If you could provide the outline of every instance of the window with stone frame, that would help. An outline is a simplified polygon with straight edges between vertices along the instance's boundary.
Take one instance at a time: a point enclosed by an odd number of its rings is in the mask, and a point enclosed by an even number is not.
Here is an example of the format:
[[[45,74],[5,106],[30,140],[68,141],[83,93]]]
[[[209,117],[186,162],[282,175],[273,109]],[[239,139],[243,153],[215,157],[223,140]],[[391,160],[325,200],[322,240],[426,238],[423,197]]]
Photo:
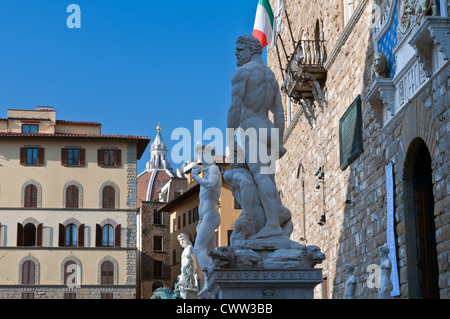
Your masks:
[[[30,184],[25,187],[24,196],[24,207],[27,208],[37,208],[38,194],[38,190],[37,186],[33,184]]]
[[[102,208],[105,209],[115,209],[115,188],[112,186],[108,185],[104,187],[102,191]]]
[[[62,148],[61,151],[61,165],[66,166],[85,166],[85,149],[81,148]]]
[[[34,262],[30,260],[26,260],[22,265],[22,273],[21,284],[26,285],[34,285],[35,283],[35,275],[36,267]]]
[[[114,266],[112,262],[107,260],[108,261],[104,261],[101,265],[101,284],[106,285],[110,285],[114,284]]]
[[[162,251],[163,249],[163,237],[161,236],[156,236],[158,235],[154,236],[153,237],[153,250],[156,251]]]
[[[65,208],[69,208],[73,209],[75,208],[79,208],[79,188],[75,185],[71,185],[66,188],[66,199]]]
[[[44,159],[45,149],[41,147],[36,147],[32,146],[34,147],[24,147],[20,148],[20,164],[23,165],[35,165],[39,166],[44,165]]]
[[[121,165],[121,150],[119,149],[98,149],[98,154],[97,158],[98,166],[105,167],[120,167]]]
[[[163,223],[163,213],[158,211],[159,210],[155,209],[153,211],[153,224],[156,225],[162,225]]]

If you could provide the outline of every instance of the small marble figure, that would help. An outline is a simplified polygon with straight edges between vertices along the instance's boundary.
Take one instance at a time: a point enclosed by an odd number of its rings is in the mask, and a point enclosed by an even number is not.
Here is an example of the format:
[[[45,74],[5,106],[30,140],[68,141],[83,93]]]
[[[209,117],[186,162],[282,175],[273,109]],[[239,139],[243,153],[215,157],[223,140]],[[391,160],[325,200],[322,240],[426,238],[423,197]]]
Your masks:
[[[355,292],[355,290],[357,282],[356,278],[353,273],[355,267],[351,264],[350,263],[345,266],[346,271],[348,275],[348,278],[345,284],[345,299],[356,299]]]
[[[390,279],[392,264],[388,256],[389,252],[389,248],[386,244],[378,248],[380,259],[380,286],[378,294],[378,299],[391,299],[391,294],[390,294],[393,289],[393,285]]]
[[[180,233],[177,237],[181,245],[184,249],[181,256],[181,274],[177,283],[178,289],[180,294],[183,299],[196,299],[195,296],[198,292],[197,273],[197,259],[193,251],[193,247],[188,235],[189,234],[184,233]]]
[[[213,250],[215,246],[215,242],[214,238],[215,231],[220,225],[221,220],[217,205],[219,200],[222,181],[222,177],[219,169],[215,164],[215,149],[209,144],[198,144],[195,150],[203,166],[197,165],[193,167],[191,172],[192,178],[200,184],[200,192],[199,197],[200,201],[199,208],[199,221],[196,229],[197,235],[194,247],[194,252],[203,271],[211,265],[212,260],[208,253]],[[205,172],[203,179],[199,175],[200,172]]]

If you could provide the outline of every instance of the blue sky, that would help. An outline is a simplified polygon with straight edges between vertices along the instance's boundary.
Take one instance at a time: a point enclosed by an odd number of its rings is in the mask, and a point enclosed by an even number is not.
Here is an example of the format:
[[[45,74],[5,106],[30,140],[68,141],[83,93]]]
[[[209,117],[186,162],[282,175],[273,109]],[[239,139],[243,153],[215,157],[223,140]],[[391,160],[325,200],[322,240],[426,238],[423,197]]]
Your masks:
[[[172,131],[181,126],[193,131],[195,120],[202,120],[203,131],[211,126],[225,130],[231,91],[231,76],[236,66],[234,53],[236,40],[239,36],[252,33],[258,0],[233,0],[223,1],[211,0],[177,1],[129,0],[0,0],[0,117],[6,117],[7,108],[33,109],[38,105],[53,106],[57,113],[57,119],[102,122],[102,134],[127,134],[148,136],[153,140],[156,133],[156,126],[161,123],[163,139],[170,148],[179,141],[171,140]],[[66,21],[70,14],[65,11],[70,4],[77,4],[81,10],[81,29],[71,29],[67,27]],[[144,169],[149,157],[150,145],[138,163],[138,173]]]

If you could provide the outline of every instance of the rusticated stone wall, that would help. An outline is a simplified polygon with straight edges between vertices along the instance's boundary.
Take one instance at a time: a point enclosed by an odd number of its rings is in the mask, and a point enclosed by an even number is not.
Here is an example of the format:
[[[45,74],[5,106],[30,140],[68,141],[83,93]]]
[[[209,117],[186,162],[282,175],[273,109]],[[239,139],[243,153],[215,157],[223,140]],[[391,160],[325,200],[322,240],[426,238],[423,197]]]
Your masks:
[[[339,129],[339,120],[355,98],[360,94],[363,101],[372,84],[371,69],[374,52],[372,23],[374,16],[373,1],[361,0],[355,2],[353,17],[344,27],[342,1],[298,1],[286,1],[286,8],[295,41],[305,38],[314,39],[315,33],[327,41],[327,78],[324,89],[328,104],[323,107],[316,102],[310,106],[292,103],[292,121],[286,124],[284,145],[289,152],[277,163],[276,181],[284,205],[290,209],[293,217],[294,230],[290,238],[301,243],[320,246],[327,258],[321,266],[326,280],[316,291],[315,298],[343,298],[346,278],[345,265],[351,262],[355,267],[354,273],[357,278],[356,298],[377,298],[377,289],[369,288],[366,282],[369,275],[366,268],[371,264],[379,264],[378,248],[386,242],[387,216],[385,165],[390,162],[394,164],[394,207],[397,259],[401,294],[398,298],[411,298],[408,276],[411,260],[407,260],[406,232],[405,221],[410,215],[405,210],[405,204],[411,201],[411,195],[404,190],[406,167],[412,152],[408,152],[411,144],[419,138],[424,141],[431,155],[436,236],[439,272],[439,289],[441,298],[450,298],[449,225],[449,133],[449,65],[445,67],[433,78],[384,126],[377,117],[377,110],[367,103],[362,103],[363,151],[345,170],[340,170]],[[273,70],[281,85],[283,81],[276,50],[272,49],[267,52],[267,65]],[[283,16],[284,30],[281,35],[288,54],[292,54],[293,50],[287,19]],[[375,1],[381,10],[381,16],[386,15],[387,1]],[[320,166],[324,170],[324,180],[319,180],[315,173]],[[278,46],[283,67],[286,62],[280,42]],[[324,225],[317,224],[323,214],[327,218]],[[286,94],[282,94],[284,106],[287,111]],[[275,1],[271,0],[271,6],[275,9]]]

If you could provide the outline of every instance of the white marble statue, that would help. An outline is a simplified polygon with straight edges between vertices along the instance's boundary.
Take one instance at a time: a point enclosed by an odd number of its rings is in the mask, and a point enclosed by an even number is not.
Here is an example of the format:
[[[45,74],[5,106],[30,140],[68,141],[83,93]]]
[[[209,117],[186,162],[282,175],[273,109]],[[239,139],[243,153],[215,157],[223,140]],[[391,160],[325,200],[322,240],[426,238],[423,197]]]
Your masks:
[[[389,252],[389,248],[386,244],[378,248],[380,259],[380,286],[378,294],[378,299],[391,299],[391,294],[390,294],[393,289],[393,285],[390,279],[391,272],[392,268],[392,264],[388,256]]]
[[[192,244],[187,233],[180,233],[177,237],[181,246],[183,247],[183,251],[181,257],[181,273],[178,279],[177,288],[181,297],[184,299],[197,299],[199,287],[198,286],[197,259],[194,253],[194,249]]]
[[[281,226],[280,219],[280,214],[285,215],[281,218],[283,223],[290,219],[290,212],[282,205],[274,178],[274,171],[266,170],[268,165],[267,160],[263,160],[260,155],[264,152],[272,154],[272,162],[285,154],[286,150],[282,145],[284,129],[284,112],[278,83],[273,73],[264,63],[261,56],[262,50],[260,43],[256,38],[250,35],[239,37],[236,47],[237,67],[232,76],[232,99],[228,114],[227,127],[234,130],[240,128],[246,132],[254,131],[256,136],[250,136],[250,140],[245,140],[246,134],[241,135],[245,160],[256,186],[253,197],[258,197],[264,212],[265,224],[255,235],[256,238],[266,238],[286,235]],[[234,147],[234,136],[230,133],[227,137],[227,144],[232,150]],[[268,116],[269,110],[273,115],[273,123]],[[278,129],[278,134],[274,134],[273,128]],[[274,153],[279,155],[273,158]]]
[[[432,14],[434,16],[438,15],[437,14],[437,7],[435,1],[436,0],[417,0],[415,8],[416,23],[419,25],[421,24],[425,16]]]
[[[353,273],[355,267],[351,264],[350,263],[345,266],[345,268],[348,275],[348,276],[347,280],[345,284],[345,293],[344,295],[345,299],[356,299],[355,292],[357,282],[356,278]]]
[[[221,220],[217,205],[219,200],[222,181],[222,177],[219,169],[215,164],[215,149],[209,144],[199,144],[196,148],[197,155],[203,166],[197,165],[193,166],[191,174],[192,178],[200,184],[200,192],[199,197],[200,201],[199,208],[199,221],[196,229],[197,233],[194,248],[194,252],[202,270],[208,269],[212,262],[209,252],[215,248],[215,231],[220,225]],[[203,178],[199,177],[200,171],[205,173]]]

